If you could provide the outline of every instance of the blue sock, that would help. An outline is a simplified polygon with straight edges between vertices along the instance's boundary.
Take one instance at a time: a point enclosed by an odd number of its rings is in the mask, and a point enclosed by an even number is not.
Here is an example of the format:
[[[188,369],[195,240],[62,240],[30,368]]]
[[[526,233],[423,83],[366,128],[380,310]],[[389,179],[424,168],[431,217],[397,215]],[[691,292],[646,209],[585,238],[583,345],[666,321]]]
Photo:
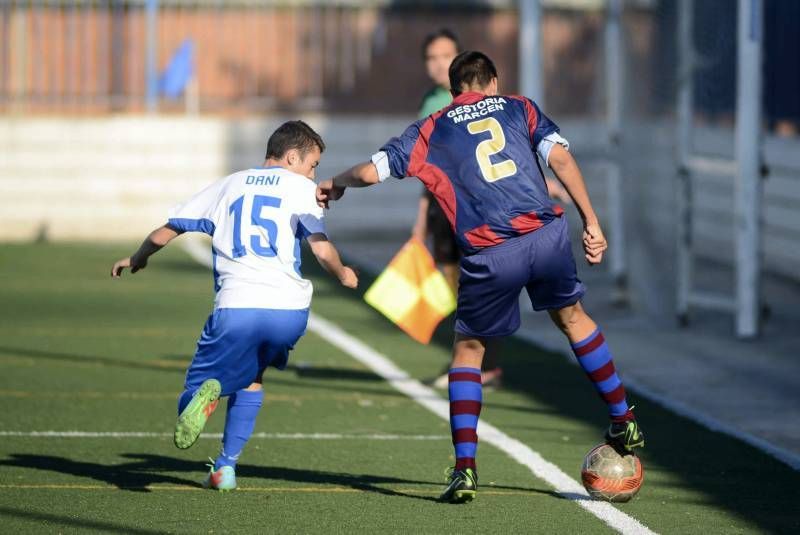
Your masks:
[[[263,390],[252,391],[240,390],[228,397],[226,419],[221,452],[215,462],[215,471],[223,466],[230,466],[235,467],[238,459],[245,445],[253,432],[258,414],[263,402]]]
[[[601,332],[598,328],[584,340],[571,344],[579,364],[592,382],[598,393],[607,405],[611,419],[615,421],[621,421],[632,419],[633,415],[626,401],[626,391],[617,374],[609,348]]]
[[[184,390],[178,399],[178,414],[180,415],[189,403],[193,396],[196,391],[196,389],[192,390]]]

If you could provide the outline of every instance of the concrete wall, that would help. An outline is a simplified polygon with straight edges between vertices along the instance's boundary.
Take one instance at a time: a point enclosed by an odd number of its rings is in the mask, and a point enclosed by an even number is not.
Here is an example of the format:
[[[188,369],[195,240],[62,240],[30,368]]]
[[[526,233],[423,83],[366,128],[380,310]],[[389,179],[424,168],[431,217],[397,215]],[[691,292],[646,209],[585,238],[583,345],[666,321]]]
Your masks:
[[[0,123],[0,240],[29,240],[45,229],[50,238],[60,240],[103,239],[108,240],[128,240],[142,237],[143,233],[164,222],[168,208],[213,181],[238,169],[261,165],[269,133],[287,118],[277,117],[267,121],[232,121],[213,118],[118,117],[97,119],[41,119],[7,120]],[[344,118],[332,120],[319,116],[305,116],[306,120],[320,131],[329,144],[320,172],[324,173],[369,157],[372,151],[392,133],[400,131],[410,119],[372,117],[369,121]],[[380,224],[391,222],[383,216]],[[385,217],[388,210],[377,210]]]

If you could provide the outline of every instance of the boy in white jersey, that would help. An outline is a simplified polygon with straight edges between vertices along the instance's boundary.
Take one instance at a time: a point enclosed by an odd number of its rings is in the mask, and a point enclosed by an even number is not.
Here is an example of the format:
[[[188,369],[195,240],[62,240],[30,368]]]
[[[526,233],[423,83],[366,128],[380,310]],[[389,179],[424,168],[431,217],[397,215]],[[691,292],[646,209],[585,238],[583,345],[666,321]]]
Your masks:
[[[303,121],[290,121],[279,127],[268,140],[266,160],[263,166],[238,172],[218,181],[170,211],[168,223],[152,232],[133,255],[114,263],[111,275],[117,279],[127,267],[134,273],[146,267],[148,258],[183,232],[203,232],[211,235],[214,261],[215,304],[203,330],[178,403],[179,415],[175,430],[175,445],[182,449],[190,447],[196,440],[222,396],[228,396],[226,422],[221,451],[204,483],[205,487],[223,490],[235,489],[235,465],[243,448],[253,431],[257,414],[263,402],[262,375],[268,365],[281,369],[286,366],[289,352],[305,331],[312,294],[312,284],[300,274],[300,241],[306,239],[320,264],[346,287],[355,288],[358,282],[356,272],[342,264],[336,248],[327,240],[322,209],[316,205],[314,174],[325,146],[320,136]]]

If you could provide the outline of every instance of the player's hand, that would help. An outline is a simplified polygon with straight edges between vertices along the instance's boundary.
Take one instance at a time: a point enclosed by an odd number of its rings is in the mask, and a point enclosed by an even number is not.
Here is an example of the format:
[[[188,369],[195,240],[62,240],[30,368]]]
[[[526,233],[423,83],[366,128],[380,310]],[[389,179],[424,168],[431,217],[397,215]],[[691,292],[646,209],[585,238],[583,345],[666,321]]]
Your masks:
[[[132,274],[147,267],[147,259],[139,259],[135,256],[132,257],[127,257],[119,260],[112,266],[111,274],[112,278],[120,278],[125,268],[130,268]]]
[[[356,271],[352,268],[348,266],[344,266],[340,275],[340,281],[343,286],[353,289],[357,288],[358,284],[358,275]]]
[[[318,205],[323,208],[329,208],[329,202],[339,200],[344,194],[346,188],[340,187],[335,187],[333,183],[333,179],[329,179],[319,183],[317,188],[316,195]]]
[[[603,252],[607,249],[608,244],[598,223],[585,224],[583,235],[583,245],[587,262],[591,265],[599,264],[602,260]]]

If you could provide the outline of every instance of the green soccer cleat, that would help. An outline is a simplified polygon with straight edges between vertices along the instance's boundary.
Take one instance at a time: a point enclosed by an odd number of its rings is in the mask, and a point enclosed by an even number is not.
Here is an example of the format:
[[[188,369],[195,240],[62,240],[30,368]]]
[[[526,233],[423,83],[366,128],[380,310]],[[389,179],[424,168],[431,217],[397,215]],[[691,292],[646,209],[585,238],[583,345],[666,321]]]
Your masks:
[[[203,382],[177,420],[174,433],[174,444],[180,449],[187,449],[195,443],[218,404],[221,391],[221,384],[215,379],[210,379]]]
[[[462,470],[452,470],[449,476],[448,485],[439,497],[439,501],[453,503],[464,503],[472,501],[476,497],[477,487],[477,474],[472,468],[467,468]]]
[[[634,419],[622,422],[612,422],[605,434],[605,441],[620,452],[631,452],[633,448],[644,447],[645,442],[643,434],[639,429],[638,423]]]
[[[209,472],[202,484],[203,488],[217,490],[221,492],[225,492],[233,490],[237,488],[235,473],[233,466],[222,466],[219,470],[214,470],[214,466],[213,462],[207,466],[211,467]]]

